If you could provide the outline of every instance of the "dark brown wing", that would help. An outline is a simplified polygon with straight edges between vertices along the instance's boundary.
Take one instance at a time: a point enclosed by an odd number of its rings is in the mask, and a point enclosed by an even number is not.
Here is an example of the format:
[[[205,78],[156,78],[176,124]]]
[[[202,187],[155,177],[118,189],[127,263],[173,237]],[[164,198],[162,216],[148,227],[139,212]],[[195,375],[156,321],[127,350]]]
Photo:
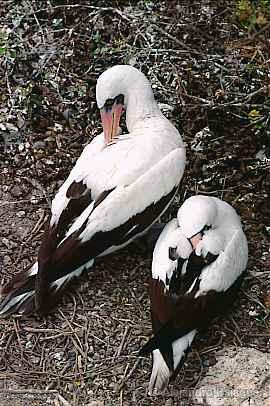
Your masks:
[[[61,214],[57,223],[49,228],[45,234],[38,254],[38,271],[35,283],[36,299],[36,307],[41,312],[46,313],[57,301],[60,294],[69,280],[64,281],[60,289],[54,290],[50,287],[51,283],[73,271],[77,268],[85,264],[91,257],[91,252],[86,251],[86,247],[80,242],[79,237],[82,232],[86,227],[87,221],[77,230],[61,244],[60,243],[65,236],[69,228],[82,212],[92,203],[91,192],[83,183],[74,181],[67,190],[66,195],[70,200],[67,206]],[[101,193],[94,203],[93,210],[111,193],[113,189]],[[54,298],[51,297],[52,301],[48,300],[48,294],[54,292]]]
[[[37,307],[40,312],[47,312],[50,306],[49,296],[51,289],[51,284],[61,278],[67,277],[70,274],[86,264],[86,263],[100,255],[112,246],[117,247],[129,242],[144,231],[156,221],[172,199],[176,192],[177,188],[174,188],[169,194],[163,197],[157,202],[153,203],[142,212],[133,216],[125,223],[109,231],[100,231],[94,234],[89,241],[82,242],[79,237],[87,226],[88,218],[82,226],[68,237],[59,245],[59,234],[56,227],[49,229],[49,233],[44,240],[40,249],[38,258],[39,268],[36,283],[36,293]],[[93,211],[111,192],[113,190],[103,192],[95,202]]]
[[[43,266],[50,263],[51,256],[55,251],[58,244],[64,237],[69,228],[76,219],[92,201],[91,196],[91,192],[82,182],[77,182],[73,181],[66,192],[66,196],[69,200],[67,206],[62,212],[57,223],[51,227],[48,224],[47,229],[44,235],[39,254],[39,259]],[[18,311],[28,314],[34,311],[34,303],[33,298],[36,284],[37,285],[35,272],[32,272],[32,268],[17,273],[11,280],[11,281],[1,288],[0,294],[2,299],[0,305],[0,316],[3,317],[15,312]]]
[[[111,230],[96,232],[89,241],[82,242],[79,237],[86,226],[86,222],[75,232],[65,238],[68,229],[80,214],[91,202],[91,193],[82,185],[74,185],[67,192],[69,201],[67,206],[63,211],[57,223],[48,228],[40,248],[38,258],[38,264],[29,270],[21,272],[16,279],[17,284],[13,285],[13,280],[3,288],[4,293],[1,298],[0,307],[0,317],[6,317],[10,312],[31,313],[36,309],[42,313],[46,313],[52,308],[62,295],[62,291],[72,278],[78,276],[93,259],[102,254],[109,248],[119,249],[123,244],[127,244],[154,224],[169,205],[177,191],[177,187],[173,188],[171,192],[164,196],[160,200],[153,203],[141,212],[134,215],[126,222]],[[93,205],[93,210],[107,198],[112,190],[102,192]]]
[[[202,323],[202,314],[206,308],[205,297],[195,299],[195,295],[199,288],[200,281],[199,277],[204,267],[214,261],[217,257],[208,257],[207,259],[192,252],[188,260],[185,273],[183,273],[183,266],[185,261],[181,258],[178,259],[178,265],[172,275],[169,285],[169,290],[167,290],[163,281],[155,279],[151,279],[150,284],[150,294],[152,322],[154,337],[149,340],[140,351],[141,356],[153,351],[154,349],[159,348],[163,356],[167,363],[168,367],[172,369],[172,342],[188,333],[195,328],[198,328],[198,323]],[[212,298],[211,292],[207,300]]]
[[[73,181],[67,190],[66,195],[67,198],[70,199],[66,207],[62,212],[57,223],[55,231],[57,237],[56,246],[64,237],[66,233],[72,224],[92,202],[91,191],[82,181],[79,182]],[[43,240],[44,241],[48,240],[48,236],[49,235],[45,234]],[[49,232],[50,235],[50,229]]]
[[[145,355],[158,348],[162,350],[162,354],[166,348],[167,349],[171,347],[172,342],[182,337],[194,329],[199,330],[208,326],[211,321],[216,317],[225,313],[235,300],[244,275],[241,275],[230,288],[223,292],[210,291],[206,294],[195,298],[193,293],[181,296],[176,300],[173,298],[174,305],[173,306],[170,320],[160,328],[153,338],[150,339],[145,345],[140,352],[141,355]]]

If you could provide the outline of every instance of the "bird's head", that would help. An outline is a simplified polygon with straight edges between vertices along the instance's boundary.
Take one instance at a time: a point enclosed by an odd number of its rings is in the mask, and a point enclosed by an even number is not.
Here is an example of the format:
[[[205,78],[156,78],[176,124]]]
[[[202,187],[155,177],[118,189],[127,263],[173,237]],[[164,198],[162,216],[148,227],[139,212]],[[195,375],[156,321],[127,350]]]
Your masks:
[[[123,109],[127,109],[131,97],[135,97],[136,89],[143,87],[146,89],[145,96],[149,87],[152,95],[152,91],[148,81],[142,72],[131,66],[127,65],[116,65],[102,73],[97,82],[96,91],[96,98],[98,107],[100,110],[102,123],[106,144],[112,142],[117,135],[120,120]]]
[[[189,240],[192,246],[194,250],[198,244],[203,237],[204,233],[208,230],[215,227],[217,218],[217,207],[214,198],[207,196],[198,195],[191,197],[185,201],[178,211],[178,215],[177,216],[179,225],[185,237]]]

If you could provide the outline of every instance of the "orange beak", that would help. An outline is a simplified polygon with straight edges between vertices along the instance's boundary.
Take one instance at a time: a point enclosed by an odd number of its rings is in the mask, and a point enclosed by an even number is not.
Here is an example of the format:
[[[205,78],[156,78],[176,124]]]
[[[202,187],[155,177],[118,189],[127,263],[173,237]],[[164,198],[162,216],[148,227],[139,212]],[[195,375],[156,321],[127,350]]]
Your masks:
[[[122,112],[124,106],[120,103],[114,103],[111,109],[109,110],[102,108],[100,111],[105,141],[106,145],[107,145],[112,142],[117,138],[119,125]]]

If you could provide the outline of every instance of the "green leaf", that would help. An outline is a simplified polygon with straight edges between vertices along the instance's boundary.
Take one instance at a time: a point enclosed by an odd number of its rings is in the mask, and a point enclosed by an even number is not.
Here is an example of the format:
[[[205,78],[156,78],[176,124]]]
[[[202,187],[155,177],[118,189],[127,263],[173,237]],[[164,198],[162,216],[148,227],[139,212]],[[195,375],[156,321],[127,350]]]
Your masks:
[[[9,53],[10,58],[15,59],[16,57],[16,51],[14,50],[10,50]]]

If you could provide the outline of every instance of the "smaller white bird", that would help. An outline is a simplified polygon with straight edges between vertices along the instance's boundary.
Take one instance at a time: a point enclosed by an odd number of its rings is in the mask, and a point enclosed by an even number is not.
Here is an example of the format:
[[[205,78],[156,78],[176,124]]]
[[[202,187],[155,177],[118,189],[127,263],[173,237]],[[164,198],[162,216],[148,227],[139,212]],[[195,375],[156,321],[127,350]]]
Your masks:
[[[209,324],[213,318],[217,317],[227,310],[234,300],[242,279],[242,275],[247,265],[248,255],[248,249],[247,240],[242,228],[240,219],[236,212],[229,204],[214,197],[198,195],[187,199],[180,208],[176,219],[171,220],[166,226],[160,236],[154,249],[152,265],[152,277],[150,281],[150,293],[152,322],[154,337],[149,340],[140,351],[139,355],[145,355],[152,352],[153,364],[149,387],[149,395],[156,395],[162,393],[166,388],[170,380],[174,378],[182,365],[185,355],[198,331]]]

